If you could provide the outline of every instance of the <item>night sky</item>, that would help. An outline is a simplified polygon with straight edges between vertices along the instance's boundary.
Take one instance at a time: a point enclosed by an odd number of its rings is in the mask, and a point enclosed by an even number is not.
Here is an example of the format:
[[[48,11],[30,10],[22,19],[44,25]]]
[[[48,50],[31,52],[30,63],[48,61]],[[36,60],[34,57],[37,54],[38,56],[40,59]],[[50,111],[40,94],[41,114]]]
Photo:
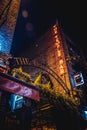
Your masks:
[[[11,54],[18,54],[21,50],[22,52],[24,47],[26,48],[28,45],[33,44],[34,40],[44,34],[49,27],[52,25],[56,17],[61,24],[64,31],[71,39],[76,45],[80,47],[83,52],[83,53],[87,59],[86,44],[87,40],[86,39],[86,10],[85,6],[86,4],[79,1],[77,3],[73,1],[67,2],[67,1],[65,2],[61,0],[61,2],[57,0],[22,0],[19,12],[18,18],[13,41],[14,45],[11,52],[13,53]],[[25,12],[28,11],[27,13]]]

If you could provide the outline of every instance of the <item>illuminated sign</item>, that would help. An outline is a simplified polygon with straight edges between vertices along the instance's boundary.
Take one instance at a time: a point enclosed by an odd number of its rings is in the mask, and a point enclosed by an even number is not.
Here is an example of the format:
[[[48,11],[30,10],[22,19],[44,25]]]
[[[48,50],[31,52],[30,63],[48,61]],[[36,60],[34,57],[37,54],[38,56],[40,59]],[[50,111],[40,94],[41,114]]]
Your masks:
[[[53,27],[53,31],[55,36],[54,37],[55,43],[57,50],[58,64],[58,70],[60,75],[63,75],[65,73],[64,62],[63,52],[60,38],[58,34],[58,29],[57,25],[54,25]]]
[[[82,74],[83,73],[78,73],[74,75],[74,80],[75,86],[79,86],[83,84],[84,84],[84,80]]]
[[[12,112],[13,111],[16,109],[18,109],[22,107],[23,105],[23,101],[24,101],[22,96],[17,95],[15,94],[11,94],[11,96],[9,102]]]

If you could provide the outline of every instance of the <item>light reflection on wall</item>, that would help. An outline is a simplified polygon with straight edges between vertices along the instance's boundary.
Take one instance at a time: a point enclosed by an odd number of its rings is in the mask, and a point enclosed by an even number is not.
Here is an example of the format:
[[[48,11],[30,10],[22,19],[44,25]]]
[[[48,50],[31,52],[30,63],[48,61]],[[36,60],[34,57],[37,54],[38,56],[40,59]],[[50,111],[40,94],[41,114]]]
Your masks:
[[[4,32],[0,32],[0,52],[7,53],[11,52],[10,51],[11,45],[10,41],[7,36]]]

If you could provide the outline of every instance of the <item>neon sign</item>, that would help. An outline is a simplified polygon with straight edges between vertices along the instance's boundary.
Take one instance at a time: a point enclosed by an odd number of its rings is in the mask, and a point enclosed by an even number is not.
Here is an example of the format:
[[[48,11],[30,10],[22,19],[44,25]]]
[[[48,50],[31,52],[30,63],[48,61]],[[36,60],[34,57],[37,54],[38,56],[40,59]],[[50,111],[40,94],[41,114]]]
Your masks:
[[[58,30],[57,25],[54,25],[53,28],[53,33],[56,35],[54,37],[55,43],[57,50],[58,64],[58,66],[59,74],[62,75],[65,73],[64,65],[64,61],[62,53],[62,48],[60,39],[58,35]]]

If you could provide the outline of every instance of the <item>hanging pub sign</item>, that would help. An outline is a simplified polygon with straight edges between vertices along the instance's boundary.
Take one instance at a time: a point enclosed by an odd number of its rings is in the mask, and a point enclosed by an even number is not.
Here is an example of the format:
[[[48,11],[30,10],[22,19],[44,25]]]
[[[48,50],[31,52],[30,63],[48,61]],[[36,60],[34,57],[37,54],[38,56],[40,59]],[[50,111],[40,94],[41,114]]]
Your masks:
[[[81,73],[76,73],[74,76],[74,82],[75,86],[79,86],[84,84],[84,81],[82,73],[80,72]]]

